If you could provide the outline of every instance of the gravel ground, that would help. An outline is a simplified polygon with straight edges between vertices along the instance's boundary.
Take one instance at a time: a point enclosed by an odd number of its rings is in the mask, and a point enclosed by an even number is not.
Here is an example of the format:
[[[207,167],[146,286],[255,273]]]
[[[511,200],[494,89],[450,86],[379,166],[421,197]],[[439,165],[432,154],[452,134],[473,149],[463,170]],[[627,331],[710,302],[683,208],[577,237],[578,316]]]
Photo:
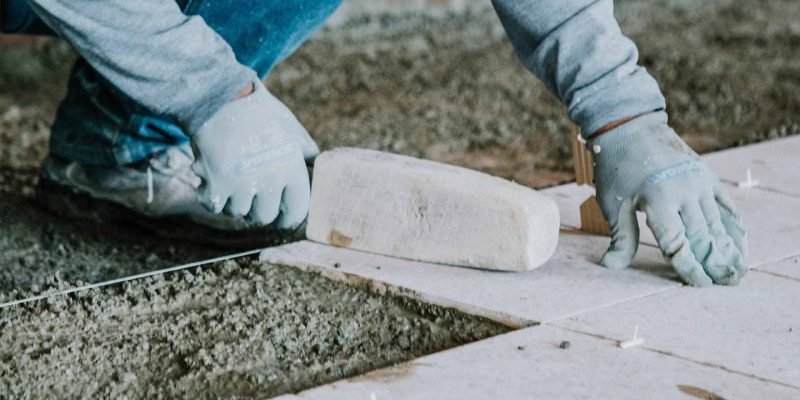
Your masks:
[[[186,271],[0,310],[0,398],[189,398],[206,399],[229,398],[264,398],[295,391],[350,376],[440,350],[509,331],[502,326],[453,311],[388,296],[381,296],[288,267],[268,266],[252,261],[229,261],[200,270]]]
[[[28,390],[60,390],[64,394],[93,393],[182,396],[196,386],[222,395],[275,393],[336,378],[340,372],[308,372],[321,365],[323,371],[359,371],[428,351],[480,337],[492,329],[473,320],[473,331],[421,329],[417,341],[407,346],[379,332],[397,328],[384,318],[414,318],[388,300],[366,296],[350,309],[356,314],[372,309],[373,319],[365,319],[354,344],[375,339],[374,346],[396,346],[378,361],[363,357],[375,348],[335,347],[308,352],[320,340],[297,326],[335,326],[338,313],[293,307],[284,319],[266,303],[238,295],[238,303],[225,300],[229,285],[242,294],[256,277],[284,304],[306,304],[280,296],[293,281],[305,282],[299,298],[329,299],[332,304],[347,303],[353,294],[346,287],[278,268],[233,266],[233,273],[209,272],[215,281],[151,279],[86,295],[2,311],[0,337],[9,345],[0,350],[0,383],[12,393]],[[291,107],[324,148],[347,145],[379,149],[445,161],[486,171],[536,188],[572,180],[568,135],[570,125],[561,106],[517,61],[493,12],[479,8],[445,18],[414,14],[355,18],[317,36],[271,75],[267,86]],[[655,75],[667,97],[672,126],[701,153],[800,132],[800,2],[793,0],[708,0],[618,0],[616,9],[624,29],[640,46],[642,63]],[[0,299],[62,285],[113,278],[224,254],[224,250],[159,239],[134,228],[63,220],[39,210],[33,199],[36,171],[47,150],[48,129],[74,55],[64,43],[50,41],[33,48],[0,48]],[[275,329],[297,339],[294,350],[251,338],[267,325]],[[98,364],[109,374],[91,382],[70,366],[73,361],[89,370]],[[243,392],[232,391],[222,378],[238,373]],[[13,383],[40,379],[55,387],[27,388]],[[134,370],[129,374],[115,364],[130,360]],[[271,387],[265,370],[276,371],[277,383]],[[147,375],[154,371],[167,371],[168,381]],[[291,359],[304,359],[293,373]],[[63,388],[64,376],[77,383]],[[214,334],[213,326],[228,327]],[[145,294],[128,297],[127,291]]]

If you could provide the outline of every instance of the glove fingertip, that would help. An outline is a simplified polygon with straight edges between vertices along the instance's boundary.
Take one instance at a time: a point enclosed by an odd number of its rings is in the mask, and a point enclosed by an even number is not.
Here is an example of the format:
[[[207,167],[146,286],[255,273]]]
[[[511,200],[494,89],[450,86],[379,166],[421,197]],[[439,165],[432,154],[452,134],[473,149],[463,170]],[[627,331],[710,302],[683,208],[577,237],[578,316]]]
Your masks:
[[[223,210],[227,214],[236,218],[243,217],[249,213],[252,207],[254,196],[246,196],[240,195],[238,196],[232,196],[228,201]]]
[[[704,275],[705,276],[699,277],[696,279],[687,280],[686,282],[689,286],[701,288],[710,287],[714,284],[712,280],[706,276]]]
[[[730,267],[730,274],[723,278],[718,280],[716,283],[721,285],[732,286],[738,285],[741,280],[747,273],[748,269],[744,261],[744,255],[738,252]]]
[[[197,199],[200,204],[209,211],[215,214],[218,214],[222,212],[227,202],[227,198],[223,198],[221,195],[217,194],[212,191],[207,186],[198,191]]]
[[[738,284],[743,276],[744,275],[742,275],[738,273],[733,273],[728,276],[721,279],[718,279],[716,283],[719,285],[728,286],[734,286],[738,285]]]
[[[318,146],[305,128],[295,117],[292,116],[284,121],[283,125],[293,134],[297,141],[303,154],[303,156],[306,161],[311,161],[319,155],[320,151]]]
[[[320,154],[320,150],[317,145],[313,141],[309,141],[309,142],[301,144],[301,148],[303,153],[304,160],[308,161],[312,161]]]
[[[258,194],[253,201],[253,206],[250,212],[246,217],[250,223],[259,226],[265,226],[270,224],[277,218],[279,211],[278,203],[274,196],[263,196],[259,197]]]
[[[614,249],[609,249],[604,255],[601,261],[601,265],[606,268],[611,269],[623,269],[629,267],[632,262],[634,255],[630,251]]]
[[[674,258],[671,261],[675,269],[687,285],[694,287],[711,287],[715,282],[707,275],[702,267],[695,261],[688,261],[684,259]]]
[[[283,230],[293,230],[300,226],[305,220],[308,213],[308,207],[303,208],[302,205],[293,205],[291,212],[285,212],[286,208],[282,205],[280,214],[276,222],[276,227]]]
[[[630,200],[626,200],[616,213],[608,212],[605,214],[611,216],[609,224],[611,228],[611,243],[600,263],[605,267],[611,269],[620,269],[627,268],[632,262],[638,249],[639,231],[634,203]]]

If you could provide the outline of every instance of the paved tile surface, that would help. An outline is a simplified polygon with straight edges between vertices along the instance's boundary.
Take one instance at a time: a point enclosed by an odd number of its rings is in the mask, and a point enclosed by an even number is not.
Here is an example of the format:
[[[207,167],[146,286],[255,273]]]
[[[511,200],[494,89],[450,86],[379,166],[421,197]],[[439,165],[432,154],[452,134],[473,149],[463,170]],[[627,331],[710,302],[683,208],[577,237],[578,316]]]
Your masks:
[[[639,327],[639,335],[645,339],[645,347],[704,363],[708,363],[773,381],[800,386],[800,282],[763,273],[751,272],[738,287],[716,287],[704,289],[676,288],[665,293],[577,316],[555,323],[559,326],[609,338],[625,339],[631,336],[635,325]]]
[[[634,269],[623,271],[607,271],[596,265],[608,243],[608,238],[577,233],[580,223],[578,207],[593,191],[573,184],[543,190],[559,203],[562,233],[555,258],[540,269],[522,274],[509,274],[395,260],[303,242],[265,251],[265,259],[315,270],[332,277],[416,297],[520,325],[539,322],[544,324],[422,358],[405,364],[287,397],[310,399],[363,399],[604,398],[753,398],[800,399],[800,211],[800,176],[797,172],[800,136],[703,156],[727,186],[748,229],[750,244],[749,264],[754,268],[738,287],[691,288],[680,285],[661,258],[641,215],[642,244]],[[762,185],[753,189],[742,189],[735,186],[749,166]],[[645,341],[642,346],[627,350],[617,348],[618,341],[630,339],[636,325]],[[572,343],[567,351],[557,347],[564,339]]]
[[[749,245],[748,264],[754,267],[781,260],[793,256],[800,255],[800,198],[793,197],[758,189],[746,189],[730,188],[729,193],[735,202],[737,209],[744,221],[748,233]]]
[[[760,187],[767,190],[783,193],[800,198],[800,172],[798,172],[798,162],[800,155],[800,137],[796,136],[788,138],[764,142],[749,146],[713,153],[703,157],[721,179],[732,184],[736,184],[746,179],[746,170],[751,168],[753,179],[760,181]]]
[[[265,250],[260,257],[264,261],[323,271],[337,279],[347,280],[346,273],[405,289],[406,294],[411,291],[422,300],[459,308],[466,311],[518,325],[555,320],[579,313],[651,295],[680,285],[672,271],[655,249],[643,247],[632,269],[613,271],[600,267],[597,263],[607,244],[607,238],[562,232],[557,250],[553,258],[537,270],[521,273],[506,273],[414,262],[369,254],[307,242],[303,242]]]
[[[615,342],[547,326],[521,330],[361,376],[304,392],[292,398],[333,400],[340,399],[443,399],[580,399],[584,398],[643,399],[709,398],[712,393],[723,398],[756,398],[787,399],[800,397],[800,390],[763,381],[639,348],[620,350]],[[558,347],[562,341],[570,341],[570,347],[565,350]]]

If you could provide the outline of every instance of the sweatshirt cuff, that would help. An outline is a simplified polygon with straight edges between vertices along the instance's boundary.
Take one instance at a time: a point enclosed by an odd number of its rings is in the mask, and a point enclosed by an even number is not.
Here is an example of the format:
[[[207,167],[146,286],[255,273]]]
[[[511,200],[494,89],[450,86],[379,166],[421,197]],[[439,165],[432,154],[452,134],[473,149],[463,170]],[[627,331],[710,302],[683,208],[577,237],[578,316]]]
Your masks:
[[[638,66],[632,74],[621,80],[614,75],[605,78],[605,82],[600,82],[592,86],[599,87],[588,94],[578,93],[576,99],[569,107],[569,117],[581,127],[582,136],[586,138],[610,123],[635,116],[666,109],[666,103],[655,79],[642,68]]]

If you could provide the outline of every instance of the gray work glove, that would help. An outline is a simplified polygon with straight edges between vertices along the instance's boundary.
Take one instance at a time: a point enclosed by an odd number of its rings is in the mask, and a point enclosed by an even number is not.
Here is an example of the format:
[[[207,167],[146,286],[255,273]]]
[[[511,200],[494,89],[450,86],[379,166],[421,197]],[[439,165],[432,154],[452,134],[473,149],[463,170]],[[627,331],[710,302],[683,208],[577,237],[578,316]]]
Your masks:
[[[663,254],[686,283],[693,286],[708,286],[714,284],[735,285],[745,273],[746,234],[741,219],[736,215],[733,204],[716,177],[695,152],[691,150],[667,124],[667,113],[657,112],[637,118],[588,141],[587,145],[594,157],[597,198],[612,231],[611,245],[601,261],[603,266],[615,269],[628,267],[637,251],[639,239],[636,211],[643,211],[647,217],[647,224],[652,231]]]
[[[246,97],[229,102],[213,115],[190,139],[196,160],[191,168],[203,181],[198,194],[200,202],[212,212],[246,217],[252,224],[262,226],[274,222],[277,229],[293,229],[301,224],[307,216],[310,198],[310,185],[305,160],[315,157],[319,152],[317,146],[300,123],[286,106],[268,92],[260,81],[254,83],[254,92]]]

